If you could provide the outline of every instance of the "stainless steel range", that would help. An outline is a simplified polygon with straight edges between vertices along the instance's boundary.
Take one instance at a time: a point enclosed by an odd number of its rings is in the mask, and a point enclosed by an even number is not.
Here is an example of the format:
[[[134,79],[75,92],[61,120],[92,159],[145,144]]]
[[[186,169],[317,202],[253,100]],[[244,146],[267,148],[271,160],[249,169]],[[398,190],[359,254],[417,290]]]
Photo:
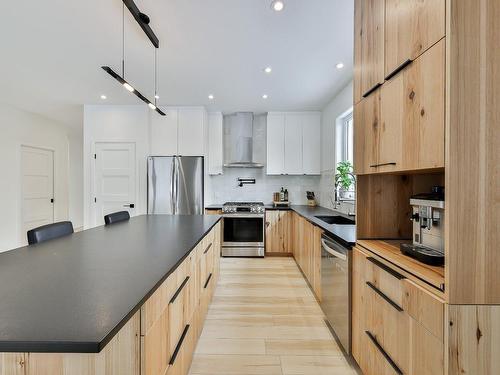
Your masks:
[[[222,256],[229,257],[264,257],[265,208],[263,202],[228,202],[223,205],[223,229]]]

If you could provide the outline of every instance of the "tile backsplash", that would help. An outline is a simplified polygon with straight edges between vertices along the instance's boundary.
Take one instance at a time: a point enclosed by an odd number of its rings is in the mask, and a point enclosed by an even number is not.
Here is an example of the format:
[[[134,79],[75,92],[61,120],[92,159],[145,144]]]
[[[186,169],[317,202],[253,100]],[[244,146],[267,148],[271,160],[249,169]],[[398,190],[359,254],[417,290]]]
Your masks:
[[[288,189],[289,195],[289,201],[293,204],[307,204],[306,191],[314,191],[318,199],[321,176],[276,176],[266,175],[266,168],[258,169],[232,168],[224,168],[224,175],[209,176],[209,182],[205,200],[207,205],[212,204],[219,204],[229,201],[261,201],[267,204],[272,203],[273,193],[280,191],[281,187]],[[244,178],[255,178],[256,183],[239,187],[237,180],[239,177]]]

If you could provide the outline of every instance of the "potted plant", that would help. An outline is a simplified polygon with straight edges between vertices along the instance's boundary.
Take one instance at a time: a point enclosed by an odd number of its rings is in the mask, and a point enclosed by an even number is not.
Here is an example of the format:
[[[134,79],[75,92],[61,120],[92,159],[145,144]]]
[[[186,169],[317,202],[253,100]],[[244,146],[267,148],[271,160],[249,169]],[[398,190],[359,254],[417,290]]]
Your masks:
[[[342,161],[337,164],[335,178],[334,176],[335,190],[338,194],[338,200],[347,199],[354,200],[354,194],[347,194],[354,191],[350,189],[355,184],[355,177],[353,174],[353,167],[350,161]]]

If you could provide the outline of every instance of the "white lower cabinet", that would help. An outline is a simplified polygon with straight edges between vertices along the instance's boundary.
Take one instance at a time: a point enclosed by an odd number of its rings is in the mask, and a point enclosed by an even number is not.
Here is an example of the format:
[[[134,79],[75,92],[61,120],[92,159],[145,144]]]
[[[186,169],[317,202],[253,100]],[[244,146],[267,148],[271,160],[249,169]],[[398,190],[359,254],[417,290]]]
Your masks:
[[[321,168],[321,114],[318,112],[269,112],[267,122],[267,175],[319,175]]]

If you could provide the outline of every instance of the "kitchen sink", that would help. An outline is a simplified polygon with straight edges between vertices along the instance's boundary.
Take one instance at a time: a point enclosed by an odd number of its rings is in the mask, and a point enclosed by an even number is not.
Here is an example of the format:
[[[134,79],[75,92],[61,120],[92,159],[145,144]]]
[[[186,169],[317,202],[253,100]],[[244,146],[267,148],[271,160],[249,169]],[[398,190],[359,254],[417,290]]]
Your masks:
[[[355,225],[355,221],[344,217],[342,216],[316,216],[314,217],[328,224],[351,225]]]

